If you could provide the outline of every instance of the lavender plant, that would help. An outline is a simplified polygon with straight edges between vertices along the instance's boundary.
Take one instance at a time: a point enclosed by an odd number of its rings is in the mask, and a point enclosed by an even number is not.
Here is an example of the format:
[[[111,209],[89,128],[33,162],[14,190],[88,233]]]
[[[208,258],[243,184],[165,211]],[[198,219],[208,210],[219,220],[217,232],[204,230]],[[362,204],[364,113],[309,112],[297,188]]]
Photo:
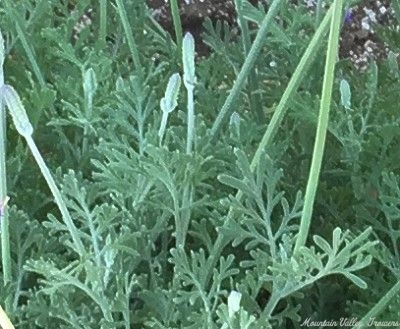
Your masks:
[[[2,124],[3,132],[7,131],[7,162],[9,191],[2,189],[2,274],[4,283],[0,295],[14,324],[22,328],[259,328],[298,327],[306,316],[322,317],[329,292],[324,287],[341,285],[346,292],[336,298],[348,302],[344,308],[338,303],[333,316],[340,317],[343,310],[366,321],[371,317],[398,314],[389,304],[397,305],[397,214],[398,184],[396,174],[383,174],[397,169],[392,156],[395,152],[397,125],[394,109],[383,104],[394,104],[390,81],[398,73],[392,56],[385,68],[374,62],[358,81],[343,61],[337,62],[338,33],[342,16],[342,1],[336,0],[323,18],[323,5],[312,16],[303,12],[305,8],[274,0],[267,14],[262,6],[252,7],[246,0],[236,1],[241,40],[230,26],[219,22],[206,21],[204,41],[215,51],[204,59],[195,58],[196,40],[189,34],[183,35],[173,0],[176,46],[139,2],[116,1],[114,10],[104,1],[81,1],[72,13],[66,3],[41,1],[7,3],[0,15],[7,15],[7,49],[0,48],[0,54],[7,57],[6,70],[11,86],[1,81],[1,97],[13,117],[13,126]],[[21,147],[15,129],[26,141],[52,192],[51,196],[28,156],[21,162]],[[77,36],[71,33],[80,15],[90,8],[94,11],[93,22]],[[37,90],[29,71],[37,72],[31,54],[38,68],[46,55],[42,73],[46,84]],[[316,62],[331,22],[325,70]],[[29,120],[37,106],[50,124]],[[19,30],[9,19],[21,9],[30,14],[18,20]],[[371,285],[371,267],[380,268],[382,280]],[[364,191],[369,177],[377,177],[375,189]],[[176,49],[182,52],[182,71],[177,71]],[[229,127],[224,130],[223,121],[232,113]],[[11,196],[12,207],[6,207],[6,195]],[[29,25],[33,30],[32,39],[26,37]],[[351,300],[353,295],[360,296],[360,305]],[[21,65],[13,61],[14,56],[22,56]],[[59,167],[51,175],[48,167]],[[27,78],[17,68],[23,66]],[[7,173],[2,171],[2,187]],[[316,26],[315,35],[307,33]],[[281,19],[273,19],[279,10]],[[298,30],[306,31],[300,39]],[[47,19],[46,12],[56,13]],[[181,76],[185,88],[180,90]]]

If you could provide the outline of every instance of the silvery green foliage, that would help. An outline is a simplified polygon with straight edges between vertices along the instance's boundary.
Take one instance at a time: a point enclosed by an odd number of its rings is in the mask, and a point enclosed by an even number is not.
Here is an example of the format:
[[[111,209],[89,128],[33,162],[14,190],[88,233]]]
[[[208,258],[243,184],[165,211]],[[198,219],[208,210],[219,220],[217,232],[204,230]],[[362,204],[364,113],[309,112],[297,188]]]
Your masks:
[[[380,221],[374,220],[374,224],[379,227],[379,231],[383,234],[388,237],[388,243],[385,244],[386,250],[390,253],[385,256],[390,256],[391,260],[390,262],[385,262],[388,267],[394,272],[400,273],[400,261],[399,248],[400,228],[399,224],[400,216],[400,191],[399,176],[394,174],[393,172],[382,172],[382,184],[379,197],[380,204],[380,208],[385,217],[385,221],[378,220]]]
[[[55,166],[62,165],[58,179],[86,250],[84,257],[77,258],[65,225],[52,205],[48,190],[31,166],[9,161],[11,189],[16,196],[12,201],[25,208],[26,214],[10,207],[14,284],[0,289],[1,297],[13,295],[15,321],[21,328],[106,329],[142,327],[163,329],[282,328],[291,322],[295,328],[301,320],[301,294],[314,301],[319,297],[312,291],[322,277],[327,285],[339,278],[370,302],[355,306],[361,317],[389,287],[386,272],[399,273],[392,240],[397,238],[398,229],[391,230],[385,221],[387,214],[393,225],[397,223],[396,183],[387,188],[381,206],[382,214],[374,224],[379,236],[387,234],[386,248],[378,258],[383,264],[377,280],[356,271],[370,262],[368,230],[357,235],[325,225],[295,257],[292,252],[302,205],[301,193],[292,192],[302,188],[308,153],[305,143],[311,133],[304,124],[314,123],[310,109],[319,101],[317,93],[320,74],[317,66],[294,101],[293,111],[302,104],[304,113],[284,121],[279,137],[253,173],[249,169],[249,161],[267,123],[255,120],[244,93],[235,110],[240,116],[232,116],[229,133],[222,132],[220,140],[210,144],[207,133],[244,58],[241,45],[236,43],[237,35],[227,24],[207,21],[205,41],[213,50],[213,55],[196,63],[196,74],[200,81],[196,85],[196,151],[189,157],[185,152],[185,114],[180,107],[168,120],[161,148],[158,134],[161,117],[159,102],[165,94],[168,79],[176,69],[175,49],[171,38],[137,12],[144,9],[144,2],[125,1],[144,58],[154,57],[154,61],[143,61],[143,81],[131,71],[130,58],[118,24],[108,24],[108,48],[96,47],[97,30],[89,27],[80,33],[74,45],[70,43],[71,31],[82,13],[91,6],[90,1],[81,0],[72,14],[68,7],[70,2],[28,1],[10,2],[16,11],[28,14],[20,20],[22,29],[29,29],[29,46],[37,56],[46,80],[46,87],[38,86],[15,30],[15,20],[5,19],[6,11],[0,10],[1,21],[8,33],[4,35],[14,60],[6,61],[24,101],[45,113],[37,127],[31,111],[27,108],[40,143],[50,144],[47,156]],[[373,146],[380,137],[396,148],[398,132],[392,118],[397,115],[396,85],[391,93],[378,86],[377,65],[372,63],[365,80],[343,74],[352,88],[351,104],[355,111],[333,111],[334,119],[330,128],[335,146],[325,164],[328,169],[343,163],[353,165],[359,175],[369,170],[380,173],[381,157],[387,151]],[[281,15],[286,27],[275,23],[256,69],[261,89],[250,91],[263,96],[268,108],[279,99],[305,45],[305,38],[299,38],[299,31],[313,26],[314,16],[299,14],[289,7]],[[338,176],[331,173],[332,181],[321,178],[320,200],[316,206],[318,214],[327,217],[327,222],[356,231],[358,226],[364,229],[366,216],[360,216],[360,223],[346,221],[346,214],[353,214],[352,186],[343,186],[352,205],[340,204],[335,218],[320,208],[343,197],[341,191],[325,190]],[[187,246],[175,247],[175,224],[182,218],[190,218]],[[257,24],[265,15],[264,9],[251,7],[247,1],[241,1],[246,19]],[[83,156],[83,137],[87,138],[89,160],[82,168],[83,174],[70,171]],[[390,130],[378,123],[373,131],[371,118],[377,114],[391,122]],[[213,253],[215,238],[226,236],[226,247],[221,253]],[[7,155],[11,158],[26,153],[20,144],[15,150],[12,138]],[[397,317],[398,301],[394,300],[383,317]],[[354,192],[362,206],[363,187],[360,183]],[[345,171],[341,177],[353,183],[358,179]],[[310,303],[312,312],[320,315],[322,306]],[[396,66],[392,58],[389,69],[397,80]],[[378,155],[373,161],[365,160],[363,152]],[[108,15],[115,23],[114,8],[109,5]],[[184,186],[195,186],[188,195],[184,195]],[[227,195],[234,194],[239,190],[244,194],[242,199]],[[396,153],[392,155],[394,171],[398,165]],[[232,304],[232,292],[242,296]],[[277,163],[285,167],[285,174],[275,167]],[[367,281],[370,290],[361,290]],[[48,131],[47,115],[53,131]],[[279,308],[272,304],[281,299]],[[208,268],[214,257],[216,265]],[[303,159],[298,162],[298,149]],[[269,67],[272,59],[277,66]]]
[[[372,229],[369,228],[355,236],[338,228],[333,231],[331,245],[322,237],[318,235],[313,236],[314,245],[309,247],[302,247],[298,255],[293,255],[294,241],[293,233],[298,228],[294,221],[300,216],[301,198],[298,194],[294,205],[291,209],[282,192],[278,192],[278,184],[283,172],[275,169],[272,161],[264,154],[253,175],[250,169],[250,165],[245,154],[241,150],[236,150],[237,164],[242,177],[238,178],[225,174],[218,176],[221,182],[243,192],[244,197],[241,202],[235,197],[231,197],[226,203],[232,207],[234,218],[221,228],[220,232],[231,237],[233,246],[238,246],[243,243],[246,250],[250,250],[250,259],[241,262],[241,266],[249,269],[241,287],[247,282],[247,289],[241,292],[254,297],[260,289],[267,284],[271,296],[264,310],[259,310],[261,314],[261,320],[274,322],[272,314],[277,302],[301,290],[307,286],[326,276],[334,274],[341,274],[358,286],[365,289],[367,285],[355,272],[369,265],[372,259],[370,251],[377,242],[368,240]],[[275,211],[279,204],[283,209],[279,212]]]
[[[113,205],[105,203],[98,205],[94,204],[96,196],[96,187],[90,185],[71,170],[62,180],[62,191],[68,198],[68,205],[75,221],[80,224],[80,233],[86,242],[87,254],[84,258],[65,263],[43,258],[28,261],[24,267],[25,271],[37,273],[43,277],[40,293],[44,300],[51,305],[49,316],[55,319],[63,319],[64,323],[68,323],[74,328],[80,328],[78,319],[86,317],[85,310],[90,312],[92,321],[87,323],[88,328],[94,326],[96,322],[94,318],[102,319],[99,324],[101,328],[110,328],[114,326],[117,318],[121,317],[125,323],[130,323],[129,298],[135,286],[140,286],[140,281],[144,278],[137,272],[139,263],[149,256],[145,254],[139,255],[136,250],[142,242],[150,252],[152,245],[143,227],[138,226],[135,235],[128,228],[127,223],[132,222],[132,218],[123,210]],[[58,234],[67,249],[72,248],[68,239],[65,225],[53,216],[49,216],[49,220],[43,224],[53,235]],[[80,308],[66,304],[68,300],[79,295],[82,299]],[[58,308],[54,305],[64,305]]]
[[[237,190],[242,192],[244,196],[244,202],[239,202],[236,198],[232,197],[223,202],[228,202],[234,211],[238,211],[241,215],[238,222],[232,221],[223,228],[223,233],[232,237],[234,247],[246,241],[245,247],[247,250],[256,248],[260,244],[268,247],[275,254],[278,242],[283,233],[287,233],[295,230],[297,226],[294,222],[301,214],[302,199],[300,193],[297,194],[295,202],[291,209],[288,202],[283,196],[283,192],[278,190],[278,184],[283,174],[282,170],[278,170],[274,168],[273,161],[266,155],[262,156],[260,163],[256,169],[255,174],[252,173],[249,161],[243,151],[237,149],[235,152],[237,159],[237,166],[243,178],[238,178],[225,174],[218,175],[218,178],[222,183],[230,186]],[[282,211],[282,215],[281,220],[272,221],[271,215],[275,207],[281,207]]]

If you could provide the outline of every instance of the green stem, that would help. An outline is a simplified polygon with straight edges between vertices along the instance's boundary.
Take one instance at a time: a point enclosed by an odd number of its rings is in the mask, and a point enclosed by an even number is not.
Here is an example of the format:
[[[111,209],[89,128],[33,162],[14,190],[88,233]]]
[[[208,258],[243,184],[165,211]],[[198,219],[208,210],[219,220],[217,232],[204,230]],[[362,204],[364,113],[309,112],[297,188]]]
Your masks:
[[[178,1],[176,0],[170,0],[171,16],[172,16],[175,33],[177,47],[178,59],[180,59],[182,46],[183,34],[181,21],[179,12]]]
[[[188,98],[187,108],[188,112],[187,133],[187,143],[186,152],[189,156],[192,153],[195,134],[195,124],[194,103],[194,97],[193,88],[187,88]]]
[[[256,111],[257,119],[261,121],[263,118],[262,104],[260,96],[258,93],[252,94],[259,89],[258,88],[257,78],[254,69],[252,69],[249,78],[248,89],[248,93],[250,108],[251,109]],[[244,55],[247,56],[251,48],[251,40],[249,28],[246,19],[244,18],[242,9],[243,5],[243,0],[235,0],[235,6],[238,19],[238,24],[240,28],[241,32],[241,37],[244,51]]]
[[[1,207],[4,207],[3,216],[0,217],[1,223],[1,243],[3,275],[3,283],[6,285],[11,282],[12,278],[11,263],[11,257],[9,235],[9,223],[7,207],[2,204]],[[0,202],[2,202],[6,199],[7,195],[6,164],[6,115],[4,102],[1,96],[0,99]],[[4,77],[3,66],[5,54],[4,41],[0,30],[0,89],[4,83]],[[5,301],[5,308],[6,312],[10,312],[12,303],[10,294]]]
[[[321,19],[322,4],[322,0],[318,0],[316,6],[316,11],[315,26],[319,26]]]
[[[335,0],[333,7],[333,11],[328,44],[327,54],[321,100],[319,117],[313,155],[309,177],[306,190],[303,211],[298,236],[294,250],[294,254],[298,253],[299,248],[305,244],[310,226],[314,202],[319,179],[324,150],[327,129],[329,120],[329,114],[331,103],[335,66],[337,58],[340,31],[340,27],[342,12],[343,0]]]
[[[82,257],[85,253],[85,249],[80,237],[79,232],[74,223],[70,215],[66,205],[62,197],[61,193],[56,184],[35,143],[31,136],[25,136],[26,141],[40,169],[42,174],[46,181],[54,197],[56,203],[62,215],[64,221],[71,235],[73,241],[75,245],[77,253]]]
[[[141,61],[140,60],[139,52],[134,38],[132,29],[129,22],[125,8],[123,2],[123,0],[116,0],[118,13],[120,17],[124,30],[127,40],[130,51],[135,68],[138,70],[138,74],[142,80],[143,77]]]
[[[393,298],[399,294],[400,290],[400,279],[370,310],[358,323],[358,324],[353,327],[353,329],[358,329],[367,327],[371,327],[370,323],[378,314],[384,310],[391,300]]]
[[[224,120],[230,115],[233,110],[232,106],[236,101],[245,85],[246,80],[249,75],[264,44],[272,22],[283,2],[282,0],[275,0],[270,7],[267,14],[263,20],[254,42],[233,86],[214,123],[211,130],[211,137],[214,141],[220,130]]]
[[[20,40],[30,63],[33,71],[41,87],[45,86],[45,80],[40,69],[35,57],[34,51],[33,51],[28,42],[24,31],[21,25],[22,25],[20,21],[20,16],[16,15],[14,9],[10,4],[8,0],[5,0],[4,3],[6,8],[6,12],[9,17],[11,21],[15,22],[17,34]]]
[[[273,289],[273,291],[269,300],[265,308],[260,316],[260,322],[265,322],[270,320],[271,315],[279,302],[282,298],[282,295],[278,293],[274,292],[277,290]]]
[[[251,163],[251,169],[254,170],[259,163],[260,157],[264,150],[269,148],[274,137],[287,110],[289,104],[297,90],[303,79],[307,77],[308,70],[314,61],[319,49],[328,30],[332,15],[333,7],[331,7],[318,28],[304,53],[295,71],[292,76],[268,125],[268,127],[257,149]]]
[[[107,1],[105,0],[100,0],[100,14],[99,33],[99,40],[101,45],[104,46],[106,45],[107,27]]]

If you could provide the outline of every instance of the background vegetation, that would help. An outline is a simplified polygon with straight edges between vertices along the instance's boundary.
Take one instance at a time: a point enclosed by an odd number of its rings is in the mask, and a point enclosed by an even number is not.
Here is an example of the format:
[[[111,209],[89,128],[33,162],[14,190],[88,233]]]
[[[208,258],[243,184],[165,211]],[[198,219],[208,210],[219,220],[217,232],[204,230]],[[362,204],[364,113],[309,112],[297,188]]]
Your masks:
[[[400,76],[396,54],[400,47],[398,31],[391,25],[379,32],[393,50],[385,61],[371,61],[365,71],[355,70],[347,59],[336,61],[334,31],[344,14],[341,1],[334,1],[337,18],[332,20],[329,42],[327,35],[332,13],[322,8],[318,16],[304,6],[277,0],[268,6],[253,7],[246,1],[235,1],[241,32],[221,22],[205,21],[203,39],[211,53],[194,61],[191,36],[178,41],[158,25],[143,1],[1,1],[0,26],[4,41],[4,81],[18,92],[33,129],[33,138],[60,190],[68,212],[53,201],[55,197],[31,153],[29,138],[18,126],[19,111],[6,121],[3,153],[6,157],[6,170],[1,178],[10,200],[2,217],[2,280],[0,301],[16,328],[298,328],[307,317],[315,321],[366,316],[367,312],[378,321],[399,320],[400,298],[396,295],[400,272],[399,238],[400,198],[398,93]],[[317,126],[322,130],[320,113],[331,108],[321,171],[310,172]],[[311,201],[312,218],[305,244],[297,243],[304,217],[303,204]],[[302,70],[296,70],[304,53],[313,49],[310,41],[320,33],[324,41],[318,43]],[[3,105],[18,105],[10,88],[0,83]],[[318,185],[315,199],[303,194],[315,174]],[[271,128],[275,129],[266,145],[259,144]],[[89,9],[90,24],[79,25]],[[329,68],[333,84],[331,101],[329,97]],[[326,47],[332,50],[331,56],[325,67]],[[400,17],[398,2],[394,1],[395,14]],[[264,39],[263,30],[270,32]]]

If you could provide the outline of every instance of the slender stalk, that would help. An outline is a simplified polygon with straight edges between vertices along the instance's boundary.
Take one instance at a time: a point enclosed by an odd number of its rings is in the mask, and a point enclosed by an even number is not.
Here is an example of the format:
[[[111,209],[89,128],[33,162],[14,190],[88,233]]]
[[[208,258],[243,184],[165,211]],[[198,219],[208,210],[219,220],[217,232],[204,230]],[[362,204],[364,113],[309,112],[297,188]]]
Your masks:
[[[322,4],[322,0],[317,0],[316,9],[315,27],[319,25],[321,20]]]
[[[182,198],[182,205],[179,210],[180,214],[176,222],[176,248],[184,248],[185,246],[187,233],[190,222],[191,210],[190,208],[192,203],[192,197],[193,193],[192,192],[193,188],[189,182],[183,187]]]
[[[246,57],[251,49],[251,40],[249,28],[248,24],[246,20],[243,15],[243,0],[235,0],[235,6],[238,19],[238,24],[240,28],[241,32],[241,36],[244,54]],[[258,120],[262,120],[263,116],[262,105],[259,93],[253,94],[253,90],[254,91],[258,90],[258,86],[256,74],[253,68],[249,76],[248,91],[250,107],[253,110],[255,110]]]
[[[105,46],[106,44],[107,28],[107,1],[105,0],[101,0],[99,1],[100,9],[100,13],[99,32],[99,40],[102,46]]]
[[[188,32],[183,39],[182,50],[182,57],[184,74],[183,77],[184,84],[187,91],[187,142],[186,153],[191,155],[195,136],[195,123],[194,100],[194,88],[196,83],[195,66],[195,44],[193,36]]]
[[[3,85],[0,90],[2,100],[6,103],[12,117],[14,125],[19,134],[25,138],[30,149],[35,159],[38,164],[42,174],[46,180],[58,206],[62,215],[64,221],[72,237],[77,252],[81,257],[85,255],[85,250],[77,229],[73,222],[60,192],[36,145],[32,138],[33,129],[20,98],[14,88],[8,85]]]
[[[211,130],[211,137],[214,141],[220,130],[224,120],[230,115],[233,110],[232,106],[236,101],[245,85],[246,80],[249,75],[262,48],[274,18],[278,12],[284,0],[275,0],[270,7],[267,14],[263,20],[254,42],[233,86],[214,123]]]
[[[251,46],[251,41],[250,34],[247,22],[243,15],[242,9],[243,5],[243,0],[235,0],[234,2],[237,15],[238,24],[240,28],[241,32],[241,36],[244,53],[247,55],[249,53]]]
[[[181,56],[180,50],[181,52],[182,46],[183,34],[181,21],[179,12],[178,1],[176,0],[170,0],[171,16],[172,16],[175,33],[177,48],[179,56]]]
[[[9,221],[7,208],[5,204],[1,204],[2,207],[0,216],[1,224],[1,243],[3,275],[3,280],[4,286],[12,281],[11,261],[9,234]],[[4,103],[0,94],[0,202],[3,203],[7,196],[6,166],[6,115]],[[0,89],[4,83],[4,77],[3,66],[5,54],[4,41],[0,30]],[[8,296],[5,301],[5,308],[7,312],[11,312],[11,296]]]
[[[80,237],[79,232],[74,223],[70,215],[66,205],[64,201],[60,191],[57,186],[48,168],[43,159],[43,158],[34,141],[31,136],[24,136],[31,151],[40,169],[42,174],[46,181],[54,197],[56,203],[61,213],[65,223],[70,233],[76,248],[76,250],[81,257],[85,254],[85,249]]]
[[[138,70],[138,73],[141,79],[143,78],[141,61],[140,60],[139,52],[134,38],[132,29],[128,19],[123,0],[116,0],[118,14],[119,14],[124,30],[127,40],[130,51],[135,68]]]
[[[15,14],[14,7],[13,9],[8,0],[4,0],[7,15],[9,16],[11,20],[15,23],[17,34],[21,42],[25,52],[32,67],[32,69],[39,83],[42,87],[45,86],[45,80],[43,75],[35,58],[35,55],[33,50],[28,43],[27,38],[21,24],[19,16]]]
[[[71,216],[63,199],[60,191],[57,186],[36,145],[32,138],[33,130],[32,124],[30,122],[20,98],[14,88],[8,85],[3,85],[0,90],[2,99],[7,105],[14,123],[15,128],[22,137],[24,137],[33,156],[39,166],[40,170],[48,185],[52,193],[63,218],[65,224],[70,233],[75,246],[76,252],[82,257],[85,255],[85,250],[77,228],[72,220]]]
[[[372,322],[380,312],[382,312],[389,303],[393,297],[397,296],[399,294],[400,290],[400,281],[398,281],[369,311],[353,328],[354,329],[358,329],[368,327],[370,328],[373,324]]]
[[[187,93],[187,137],[186,154],[191,155],[194,147],[195,133],[195,123],[194,100],[194,88],[196,83],[195,66],[195,44],[193,36],[189,33],[187,33],[182,42],[182,57],[184,74],[183,75],[183,80]],[[187,182],[183,188],[182,201],[182,209],[179,222],[177,222],[176,231],[176,244],[177,248],[184,248],[187,233],[190,222],[193,188],[191,182]]]
[[[340,27],[342,12],[343,0],[335,0],[333,6],[333,10],[328,46],[321,100],[319,117],[310,172],[305,195],[304,205],[301,219],[299,231],[294,250],[295,255],[300,247],[304,246],[307,238],[310,225],[315,197],[323,158],[326,135],[329,119],[329,114],[331,103],[335,66],[337,57],[340,31]]]
[[[189,88],[188,90],[187,88],[188,96],[188,102],[187,106],[188,112],[187,135],[187,144],[186,151],[187,155],[192,153],[194,138],[195,132],[195,124],[194,103],[194,97],[193,88]]]
[[[289,82],[280,100],[268,125],[268,127],[257,149],[251,163],[251,169],[254,170],[259,163],[260,157],[264,150],[269,148],[274,137],[287,110],[290,100],[292,99],[303,79],[307,77],[307,72],[311,65],[314,61],[319,49],[328,30],[332,15],[333,7],[331,7],[318,28],[304,53]]]

